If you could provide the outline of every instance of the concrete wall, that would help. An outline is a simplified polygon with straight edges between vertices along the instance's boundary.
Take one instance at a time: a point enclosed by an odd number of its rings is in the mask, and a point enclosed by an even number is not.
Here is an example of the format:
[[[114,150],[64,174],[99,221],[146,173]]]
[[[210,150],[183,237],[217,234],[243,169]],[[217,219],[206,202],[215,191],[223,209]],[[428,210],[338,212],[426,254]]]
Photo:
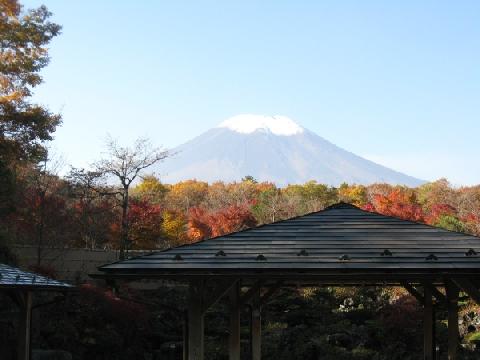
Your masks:
[[[51,266],[55,269],[58,279],[76,283],[88,280],[88,274],[97,273],[97,267],[109,263],[113,262],[118,260],[119,252],[115,250],[96,250],[69,248],[42,248],[41,264]],[[10,248],[17,256],[19,264],[23,269],[36,264],[37,256],[37,248],[33,246],[26,246],[14,245]]]

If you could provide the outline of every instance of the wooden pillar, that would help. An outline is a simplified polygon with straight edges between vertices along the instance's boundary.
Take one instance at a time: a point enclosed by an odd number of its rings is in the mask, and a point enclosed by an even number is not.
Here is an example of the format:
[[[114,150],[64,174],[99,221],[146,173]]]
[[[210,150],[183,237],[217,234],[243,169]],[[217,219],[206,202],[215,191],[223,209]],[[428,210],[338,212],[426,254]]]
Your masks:
[[[424,286],[424,360],[435,360],[435,328],[433,300],[432,291],[429,286]]]
[[[261,312],[260,293],[260,289],[259,289],[254,295],[252,299],[251,314],[251,352],[252,360],[261,360]]]
[[[188,360],[188,326],[189,328],[188,319],[188,311],[187,309],[184,313],[183,332],[183,360]]]
[[[191,281],[189,287],[188,310],[188,360],[204,360],[204,317],[203,312],[204,290],[204,280],[197,280],[195,281]]]
[[[457,360],[457,351],[459,340],[458,313],[458,308],[459,288],[451,281],[447,279],[445,286],[447,299],[448,319],[448,360]]]
[[[240,360],[240,308],[241,310],[240,301],[240,282],[238,281],[232,287],[229,291],[230,307],[230,323],[229,346],[229,360]]]
[[[30,360],[31,354],[31,334],[32,300],[32,293],[29,291],[20,294],[20,314],[18,332],[18,351],[17,349],[18,356],[18,360]]]

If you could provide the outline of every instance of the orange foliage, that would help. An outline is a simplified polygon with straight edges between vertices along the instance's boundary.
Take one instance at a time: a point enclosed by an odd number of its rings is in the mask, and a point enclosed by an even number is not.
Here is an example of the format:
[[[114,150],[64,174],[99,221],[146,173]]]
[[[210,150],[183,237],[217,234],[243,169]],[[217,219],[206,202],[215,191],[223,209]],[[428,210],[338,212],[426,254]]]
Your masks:
[[[405,220],[418,221],[424,221],[425,215],[421,207],[416,202],[415,194],[411,191],[400,188],[395,188],[386,195],[378,194],[374,194],[373,202],[364,206],[364,209],[372,211],[372,210],[388,216],[394,216]]]
[[[232,205],[209,214],[204,208],[197,207],[190,209],[188,225],[188,236],[191,241],[198,241],[207,238],[219,236],[251,227],[256,226],[256,221],[248,206],[246,205]]]

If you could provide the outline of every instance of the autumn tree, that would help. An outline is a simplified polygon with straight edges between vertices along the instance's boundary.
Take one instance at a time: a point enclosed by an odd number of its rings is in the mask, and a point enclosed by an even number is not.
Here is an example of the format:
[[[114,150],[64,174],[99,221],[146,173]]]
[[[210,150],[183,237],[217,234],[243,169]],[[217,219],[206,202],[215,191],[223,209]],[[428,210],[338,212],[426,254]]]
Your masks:
[[[208,187],[208,183],[200,181],[194,180],[188,180],[186,181],[182,181],[172,185],[171,186],[166,198],[166,202],[172,207],[177,210],[185,212],[188,212],[190,208],[196,207],[201,205],[205,198],[207,194]]]
[[[138,179],[142,172],[153,165],[163,160],[169,156],[169,152],[152,146],[148,139],[141,138],[135,141],[133,147],[127,147],[119,145],[117,141],[109,137],[106,142],[107,157],[99,161],[95,165],[95,171],[99,172],[108,180],[114,182],[112,185],[116,191],[112,192],[119,198],[121,210],[120,258],[124,259],[130,243],[129,236],[129,216],[128,218],[130,187],[133,182]]]
[[[61,165],[61,160],[46,158],[37,165],[25,168],[24,182],[21,194],[18,199],[18,209],[15,213],[14,217],[17,223],[17,233],[22,236],[16,240],[36,247],[36,265],[40,266],[46,252],[46,249],[50,247],[66,247],[71,240],[69,223],[70,213],[67,204],[67,188],[63,180],[59,178],[57,174]]]
[[[270,223],[282,219],[283,201],[284,200],[281,189],[277,188],[277,187],[273,185],[268,189],[261,192],[252,208],[254,214],[259,223]]]
[[[129,234],[129,241],[131,241],[132,247],[136,249],[150,249],[148,250],[163,248],[164,246],[164,238],[162,225],[163,221],[163,210],[160,205],[151,203],[145,199],[136,199],[134,198],[130,201],[128,214]]]
[[[80,169],[72,168],[66,178],[69,184],[69,193],[72,203],[72,215],[75,221],[75,225],[74,229],[82,246],[92,249],[106,245],[105,243],[108,237],[108,230],[115,217],[116,207],[117,205],[110,197],[112,190],[106,185],[102,183],[102,174],[96,171],[88,171],[84,169]]]
[[[423,222],[425,219],[425,214],[417,201],[415,192],[413,189],[397,186],[386,195],[380,194],[375,194],[374,197],[373,202],[365,205],[365,209],[375,211],[385,215],[397,217],[406,220]]]
[[[295,206],[297,210],[295,215],[299,215],[312,212],[319,211],[332,204],[338,201],[337,193],[337,189],[328,186],[324,184],[320,184],[315,181],[309,181],[304,184],[292,185],[287,186],[283,191],[288,202],[293,203],[289,206]],[[290,201],[294,198],[294,202]]]
[[[366,187],[362,185],[349,185],[343,182],[338,190],[339,200],[345,202],[353,204],[353,205],[361,207],[365,205],[367,201],[367,194]]]
[[[450,206],[455,206],[455,192],[452,188],[450,184],[446,179],[443,178],[436,181],[424,184],[420,186],[417,190],[417,197],[418,201],[427,212],[431,210],[432,206],[435,206],[435,204],[446,204]]]
[[[204,206],[208,207],[211,210],[218,210],[233,205],[241,205],[247,203],[253,203],[257,197],[261,190],[259,189],[264,185],[248,180],[246,181],[229,183],[225,183],[221,181],[216,182],[208,186],[206,195],[202,202]]]
[[[188,230],[188,236],[192,242],[207,238],[219,236],[238,231],[255,226],[258,223],[247,205],[246,204],[242,206],[233,205],[215,212],[210,213],[200,207],[192,208],[189,213]]]
[[[163,204],[165,197],[169,191],[169,187],[161,183],[158,178],[153,175],[142,176],[142,181],[132,189],[132,196],[147,200],[152,203],[159,204]]]
[[[0,0],[0,203],[7,204],[13,191],[14,180],[14,164],[19,161],[31,160],[38,161],[45,156],[46,151],[42,143],[52,138],[52,134],[61,121],[60,116],[52,113],[42,106],[34,104],[30,101],[34,88],[43,82],[39,72],[49,63],[48,45],[52,39],[60,33],[61,26],[49,21],[51,14],[45,6],[23,12],[21,5],[15,0]],[[4,204],[3,210],[9,210]]]
[[[165,210],[163,213],[163,220],[162,224],[163,234],[167,247],[172,247],[176,245],[179,245],[186,240],[187,221],[183,213],[177,211]]]

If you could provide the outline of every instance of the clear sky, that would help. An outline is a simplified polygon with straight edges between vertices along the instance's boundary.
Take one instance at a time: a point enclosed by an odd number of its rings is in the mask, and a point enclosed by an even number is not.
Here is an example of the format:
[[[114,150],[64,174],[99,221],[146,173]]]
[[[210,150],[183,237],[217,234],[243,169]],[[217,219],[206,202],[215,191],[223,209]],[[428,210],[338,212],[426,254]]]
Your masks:
[[[243,113],[285,115],[341,147],[410,175],[429,180],[446,177],[455,185],[480,183],[480,1],[475,0],[329,1],[247,1],[215,1],[30,0],[21,2],[28,8],[44,3],[54,14],[54,20],[63,25],[63,34],[51,44],[51,65],[43,71],[45,83],[36,90],[36,100],[63,114],[63,126],[57,130],[54,146],[71,164],[82,166],[98,158],[107,132],[127,143],[140,136],[148,136],[156,144],[173,148],[233,115]]]

